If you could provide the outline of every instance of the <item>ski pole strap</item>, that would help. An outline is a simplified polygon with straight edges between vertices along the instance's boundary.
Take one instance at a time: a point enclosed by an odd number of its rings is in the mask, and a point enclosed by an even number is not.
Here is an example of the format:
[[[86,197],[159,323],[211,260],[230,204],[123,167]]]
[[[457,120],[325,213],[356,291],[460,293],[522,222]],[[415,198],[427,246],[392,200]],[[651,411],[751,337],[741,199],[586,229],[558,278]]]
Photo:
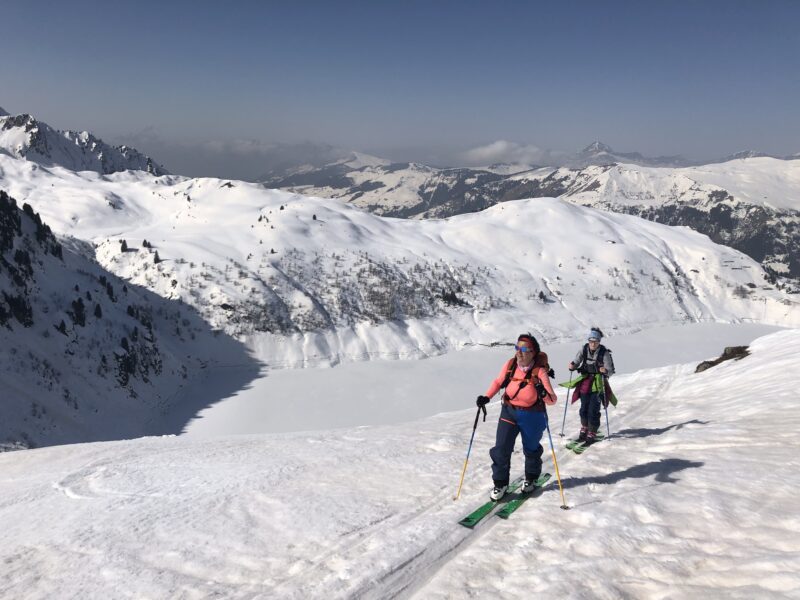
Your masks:
[[[483,414],[483,421],[485,422],[487,414],[487,410],[486,409],[484,404],[483,406],[479,406],[476,413],[475,421],[473,427],[473,433],[477,427],[479,420],[481,412],[482,410]]]

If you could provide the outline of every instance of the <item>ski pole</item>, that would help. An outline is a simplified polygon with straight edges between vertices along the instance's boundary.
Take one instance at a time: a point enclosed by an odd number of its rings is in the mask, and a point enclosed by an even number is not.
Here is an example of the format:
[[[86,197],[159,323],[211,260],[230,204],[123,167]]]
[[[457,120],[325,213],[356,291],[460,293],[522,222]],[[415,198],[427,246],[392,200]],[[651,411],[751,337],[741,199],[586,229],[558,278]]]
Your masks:
[[[566,421],[567,410],[569,403],[569,391],[571,388],[571,383],[573,374],[570,370],[570,387],[567,388],[565,396],[565,406],[564,415],[562,423],[562,429],[560,433],[560,437],[564,437],[565,419]]]
[[[564,496],[563,486],[561,480],[555,452],[551,434],[549,426],[549,418],[546,411],[545,412],[546,426],[548,434],[549,442],[554,463],[557,479],[559,486],[562,502],[561,509],[568,510],[569,508],[566,504]]]
[[[607,428],[607,435],[606,439],[610,441],[610,430],[608,413],[607,406],[605,387],[606,380],[604,374],[602,377],[602,401],[604,408],[606,420]]]
[[[468,461],[476,431],[481,411],[482,409],[484,416],[484,422],[486,419],[487,412],[485,406],[479,406],[476,415],[471,437],[468,448],[457,493],[453,499],[455,501],[459,498],[463,483],[464,477],[466,472]]]

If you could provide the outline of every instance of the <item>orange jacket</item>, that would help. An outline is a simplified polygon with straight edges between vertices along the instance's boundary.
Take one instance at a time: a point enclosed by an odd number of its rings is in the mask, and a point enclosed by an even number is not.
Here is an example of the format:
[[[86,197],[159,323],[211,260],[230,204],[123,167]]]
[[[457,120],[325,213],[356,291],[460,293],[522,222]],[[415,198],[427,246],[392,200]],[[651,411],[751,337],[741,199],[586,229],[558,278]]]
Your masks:
[[[511,406],[530,407],[537,402],[537,392],[533,381],[520,390],[518,389],[527,372],[518,365],[506,389],[507,396],[515,398],[510,402]],[[533,374],[541,381],[547,393],[544,399],[545,404],[551,405],[555,404],[557,399],[548,376],[547,354],[540,353],[531,368],[535,369]],[[513,358],[505,363],[497,378],[491,383],[485,395],[491,399],[497,393],[505,379],[510,364]]]

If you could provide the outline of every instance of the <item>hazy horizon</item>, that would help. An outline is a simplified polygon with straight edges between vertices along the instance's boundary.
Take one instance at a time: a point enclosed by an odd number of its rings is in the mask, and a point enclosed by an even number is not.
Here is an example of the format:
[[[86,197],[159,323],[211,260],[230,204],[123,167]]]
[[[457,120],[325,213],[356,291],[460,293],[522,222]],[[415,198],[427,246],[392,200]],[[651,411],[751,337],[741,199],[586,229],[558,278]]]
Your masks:
[[[210,2],[141,3],[113,7],[89,0],[54,6],[37,0],[4,2],[0,105],[12,114],[28,112],[58,129],[89,130],[109,143],[133,145],[178,174],[255,178],[284,162],[325,156],[324,146],[373,154],[396,161],[465,166],[495,162],[535,162],[549,152],[571,154],[598,139],[618,151],[705,161],[750,149],[783,156],[800,152],[800,57],[800,3],[780,0],[764,4],[744,1],[642,3],[628,2],[568,2],[558,5],[461,2],[426,3],[308,2],[291,6],[245,2],[230,10]]]

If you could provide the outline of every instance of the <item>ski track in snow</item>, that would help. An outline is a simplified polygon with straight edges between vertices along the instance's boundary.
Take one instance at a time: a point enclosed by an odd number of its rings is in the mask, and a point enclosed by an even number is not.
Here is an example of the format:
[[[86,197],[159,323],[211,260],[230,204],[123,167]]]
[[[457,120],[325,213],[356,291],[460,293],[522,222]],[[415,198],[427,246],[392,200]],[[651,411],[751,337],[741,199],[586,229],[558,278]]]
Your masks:
[[[377,581],[368,583],[369,588],[364,594],[356,593],[353,597],[376,598],[408,597],[411,593],[414,597],[427,598],[429,593],[421,582],[432,579],[438,571],[446,568],[449,563],[459,561],[461,555],[486,536],[496,527],[502,527],[502,522],[489,515],[473,530],[455,528],[451,535],[446,536],[401,564]],[[667,397],[674,377],[678,375],[679,366],[659,369],[659,376],[652,378],[650,386],[639,387],[642,396],[651,398],[658,397]],[[553,479],[537,497],[549,493],[546,501],[552,501],[554,494],[560,494],[557,481]],[[647,412],[649,405],[638,405],[632,412],[628,420],[636,421],[638,416]],[[580,457],[565,451],[559,465],[569,465]],[[545,448],[545,464],[542,470],[547,470],[549,442],[545,435],[542,441]],[[566,478],[562,481],[565,491],[576,486],[575,480]],[[486,481],[491,481],[491,471],[484,466],[480,469]],[[512,465],[512,470],[517,462],[522,461],[518,445]],[[559,443],[569,439],[568,433],[564,438],[554,437],[553,442],[558,449]],[[603,500],[594,500],[573,508],[578,508]],[[555,472],[551,457],[550,471]],[[527,506],[536,501],[535,498],[528,502]],[[594,490],[597,486],[587,484]],[[511,517],[510,523],[514,522],[515,517]],[[577,403],[572,407],[577,409]]]
[[[416,591],[412,597],[429,598],[429,592],[419,580],[429,580],[435,577],[437,572],[446,569],[450,563],[457,564],[467,550],[486,536],[496,527],[503,527],[502,522],[491,515],[483,520],[474,530],[463,530],[455,543],[449,545],[430,563],[403,575],[402,582],[393,582],[394,586],[387,588],[383,586],[366,597],[383,598],[406,597],[402,592]],[[560,506],[560,491],[555,476],[546,487],[506,522],[513,524],[522,512],[536,502],[547,501],[552,502],[557,494]],[[560,448],[571,437],[565,430],[565,438],[553,433],[553,443],[556,447],[557,457],[562,454],[558,469],[563,472],[565,466],[580,458],[569,451],[558,452]],[[549,470],[555,475],[555,468],[552,462],[552,454],[549,450],[549,442],[546,432],[542,442],[545,449],[543,471]],[[663,378],[657,378],[654,385],[648,391],[652,397],[654,392],[666,393],[672,380]],[[512,463],[512,471],[523,460],[518,443]],[[561,480],[566,494],[574,485],[574,481],[565,477]],[[551,435],[554,428],[556,410],[551,409]],[[677,366],[660,370],[667,371],[665,378],[677,371]],[[491,471],[484,466],[483,470],[486,480],[491,482]],[[641,413],[646,407],[638,406],[634,413]],[[569,406],[576,410],[577,404]],[[567,397],[571,399],[571,390]],[[570,510],[579,506],[570,506]],[[540,498],[545,495],[545,499]]]
[[[452,502],[475,414],[471,409],[396,425],[262,436],[254,435],[197,440],[169,437],[46,448],[0,455],[0,524],[7,540],[0,547],[0,597],[161,598],[459,598],[478,597],[529,598],[534,591],[555,598],[800,598],[800,521],[796,500],[799,413],[791,386],[783,381],[800,349],[800,330],[787,330],[760,339],[751,345],[752,356],[695,375],[691,364],[643,370],[611,379],[621,404],[609,410],[612,437],[578,456],[562,447],[577,431],[577,405],[570,405],[565,438],[559,437],[565,392],[549,415],[569,512],[563,510],[556,480],[505,521],[490,515],[472,531],[456,522],[485,499],[492,480],[487,450],[493,443],[499,404],[493,401],[487,421],[479,425],[460,501]],[[543,469],[555,474],[546,436]],[[512,476],[523,466],[519,450],[512,459]]]
[[[770,526],[760,514],[770,491],[779,488],[784,498],[792,498],[792,485],[784,484],[764,467],[762,452],[768,454],[772,465],[785,462],[788,439],[754,445],[734,423],[718,426],[711,420],[690,419],[659,428],[651,426],[663,410],[662,402],[670,400],[673,382],[692,373],[687,367],[669,367],[627,377],[619,395],[636,408],[617,421],[618,430],[610,442],[600,443],[579,458],[563,452],[560,462],[562,472],[606,472],[603,461],[610,452],[644,459],[621,473],[565,478],[564,487],[572,511],[564,517],[570,526],[558,531],[540,532],[543,515],[559,520],[550,506],[528,503],[518,520],[492,524],[497,534],[512,539],[502,550],[511,560],[499,558],[491,547],[496,538],[488,539],[456,555],[413,597],[426,598],[470,597],[479,589],[486,593],[473,566],[487,559],[500,571],[494,578],[500,581],[526,580],[524,587],[502,586],[489,590],[505,598],[529,597],[530,591],[544,585],[554,597],[597,598],[642,597],[697,597],[724,592],[728,598],[772,598],[786,594],[796,597],[800,583],[797,576],[799,542],[785,538],[786,529],[796,533],[800,521],[796,516]],[[627,513],[635,528],[631,532],[615,531],[615,516],[601,505],[615,503],[619,497],[629,503]],[[711,539],[691,526],[691,512],[716,520],[727,517]],[[661,498],[663,485],[684,483],[693,489],[681,491],[686,501],[673,508]],[[731,473],[732,485],[725,484],[727,465],[720,466],[704,461],[704,452],[712,450],[715,457],[743,463],[738,473]],[[692,442],[691,433],[709,425],[716,430],[712,442]],[[722,474],[710,484],[690,471],[711,468]],[[550,485],[547,501],[554,505],[558,489]],[[759,448],[759,456],[748,458],[744,449]],[[718,387],[709,386],[708,394],[720,394]],[[620,564],[637,564],[628,572]],[[744,510],[737,505],[742,502],[752,505]],[[636,481],[653,475],[653,482]],[[784,559],[776,561],[773,555],[777,551]],[[585,577],[573,576],[584,571]]]

